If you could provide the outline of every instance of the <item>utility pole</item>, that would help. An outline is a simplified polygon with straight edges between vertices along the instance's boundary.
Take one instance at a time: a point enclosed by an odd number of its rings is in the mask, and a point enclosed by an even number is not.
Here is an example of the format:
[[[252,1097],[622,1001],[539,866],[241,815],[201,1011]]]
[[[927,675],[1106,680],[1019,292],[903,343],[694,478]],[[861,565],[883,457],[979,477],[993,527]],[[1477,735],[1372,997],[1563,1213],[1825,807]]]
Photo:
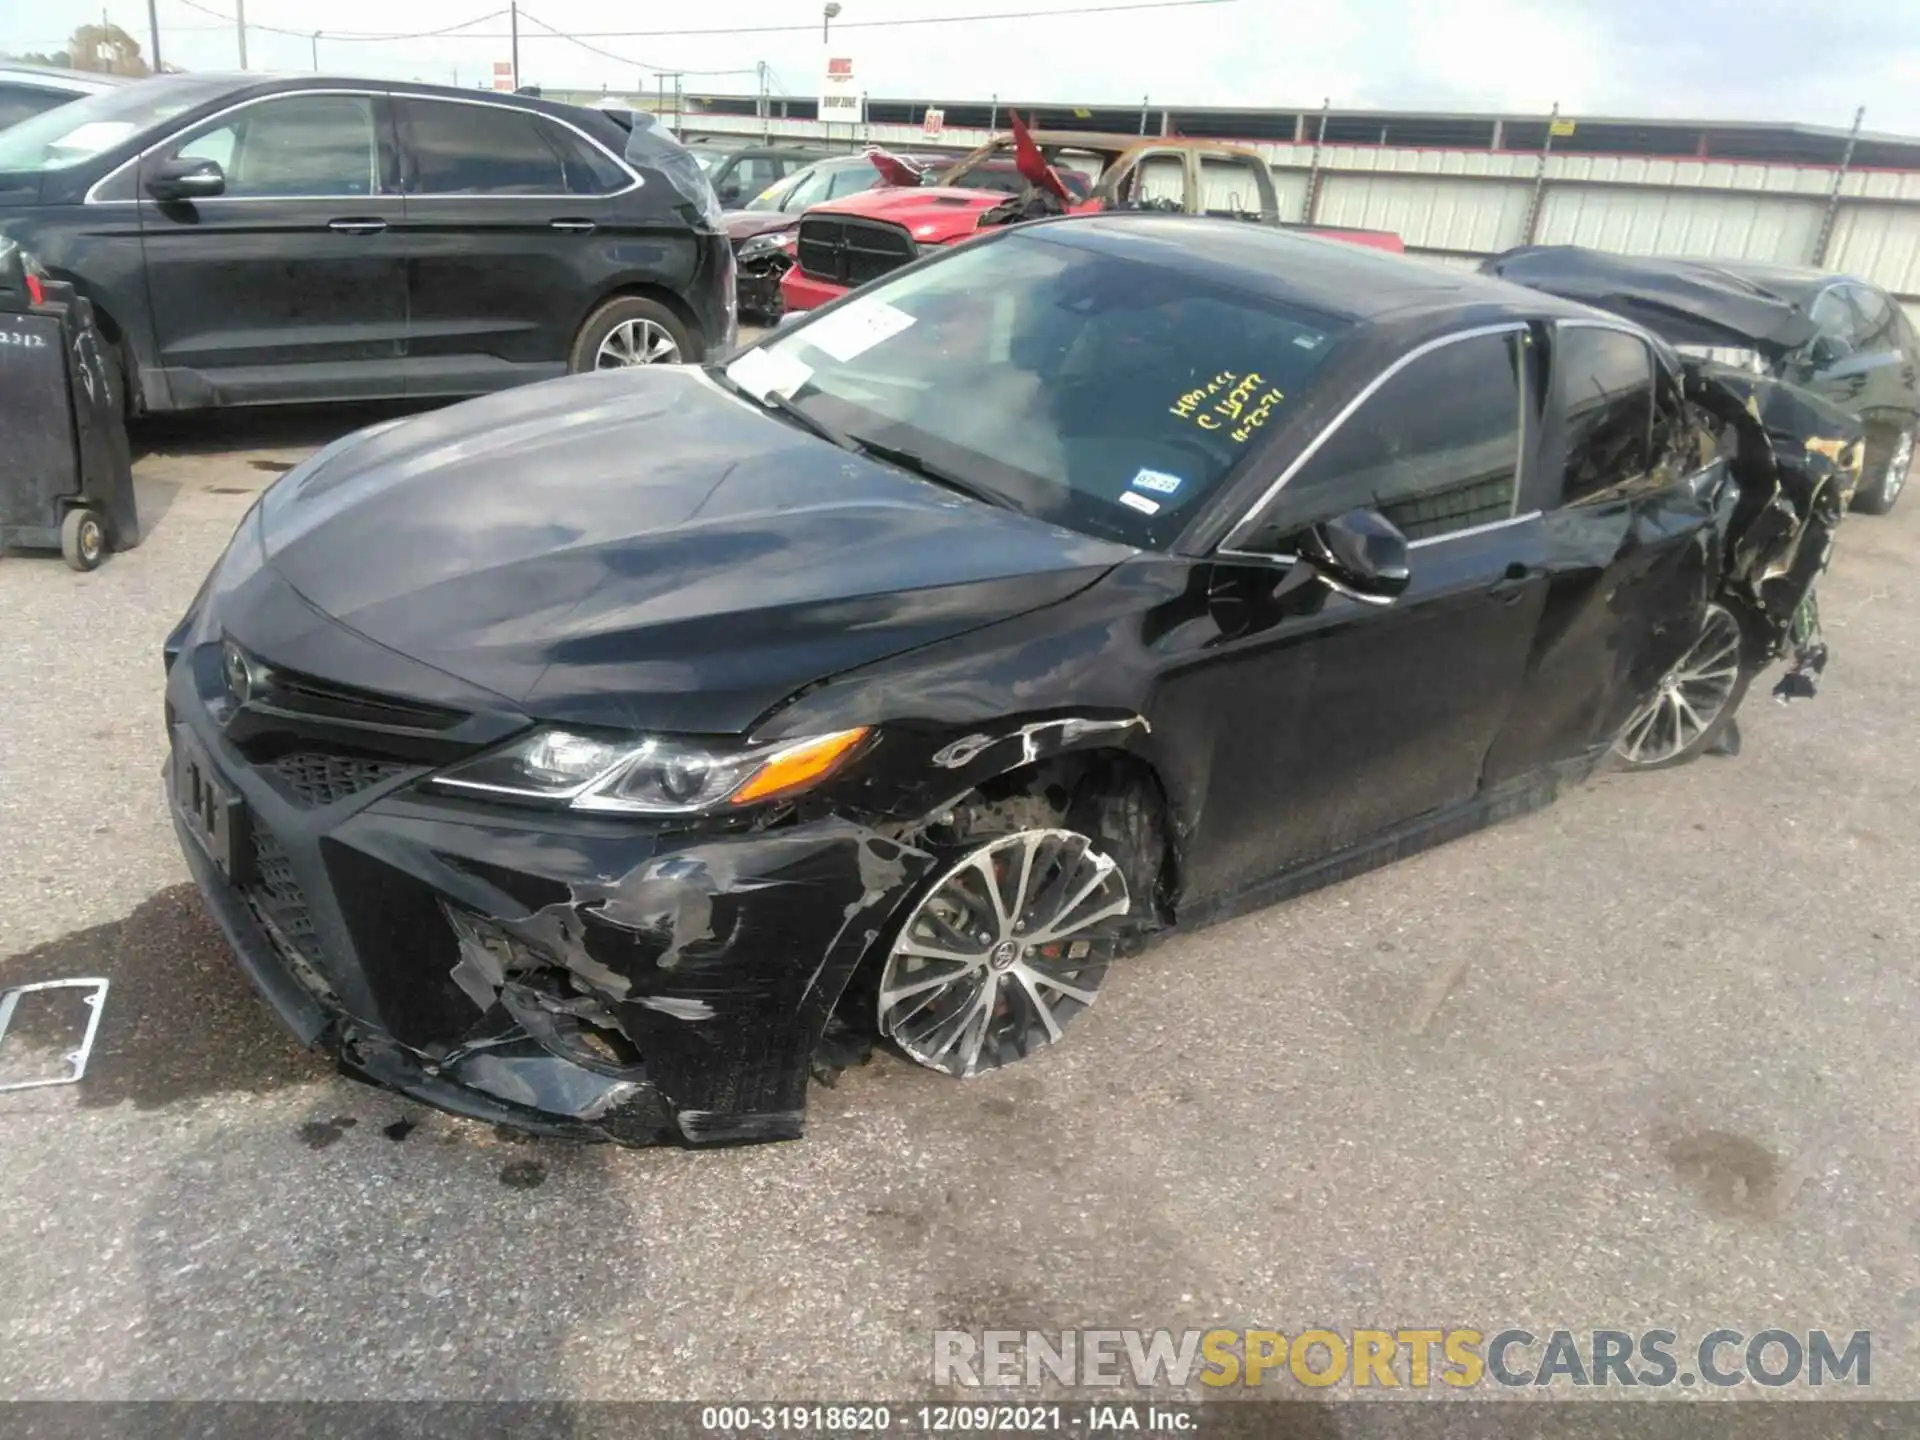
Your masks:
[[[311,35],[312,55],[312,68],[317,74],[320,69],[318,59],[318,42],[321,37],[322,32],[317,30]]]
[[[1841,161],[1835,172],[1810,263],[1816,268],[1824,268],[1836,220],[1844,183],[1850,167],[1864,118],[1865,107],[1861,106],[1857,110]]]
[[[1560,128],[1559,102],[1555,101],[1551,109],[1547,130],[1523,227],[1523,243],[1529,245],[1535,244],[1547,183],[1547,171],[1551,158],[1556,131]]]
[[[244,0],[236,0],[235,6],[238,47],[239,68],[244,72],[248,67]]]
[[[510,2],[511,62],[513,88],[517,90],[522,82],[519,63],[519,38],[517,0]]]
[[[154,74],[162,73],[162,65],[160,33],[157,16],[157,0],[148,0],[149,21],[150,27],[151,69]]]

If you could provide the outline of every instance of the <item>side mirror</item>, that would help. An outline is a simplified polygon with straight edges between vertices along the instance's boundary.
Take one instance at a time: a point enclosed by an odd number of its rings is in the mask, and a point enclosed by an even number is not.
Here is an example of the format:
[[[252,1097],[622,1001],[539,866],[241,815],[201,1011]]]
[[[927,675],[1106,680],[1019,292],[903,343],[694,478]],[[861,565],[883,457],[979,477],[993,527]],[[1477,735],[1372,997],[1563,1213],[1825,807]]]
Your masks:
[[[175,201],[211,198],[223,194],[226,188],[224,172],[218,163],[210,159],[175,158],[161,162],[152,169],[146,180],[146,190],[158,200]]]
[[[1312,528],[1301,538],[1300,559],[1333,590],[1366,603],[1387,605],[1404,592],[1410,581],[1409,543],[1403,533],[1375,509],[1356,509]]]
[[[740,184],[736,181],[728,180],[719,187],[717,197],[723,206],[732,207],[736,206],[741,197],[742,191]]]

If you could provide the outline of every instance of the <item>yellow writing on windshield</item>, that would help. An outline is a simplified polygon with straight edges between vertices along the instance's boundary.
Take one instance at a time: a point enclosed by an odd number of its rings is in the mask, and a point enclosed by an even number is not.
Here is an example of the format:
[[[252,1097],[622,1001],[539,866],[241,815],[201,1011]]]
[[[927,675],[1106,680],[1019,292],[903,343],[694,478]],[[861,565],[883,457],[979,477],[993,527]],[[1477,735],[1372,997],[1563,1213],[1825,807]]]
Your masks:
[[[1231,436],[1237,443],[1244,443],[1253,430],[1263,426],[1272,409],[1285,397],[1279,390],[1266,387],[1264,377],[1255,371],[1242,376],[1236,372],[1222,371],[1205,383],[1180,395],[1169,412],[1179,418],[1190,420],[1200,429],[1214,433],[1232,424]]]

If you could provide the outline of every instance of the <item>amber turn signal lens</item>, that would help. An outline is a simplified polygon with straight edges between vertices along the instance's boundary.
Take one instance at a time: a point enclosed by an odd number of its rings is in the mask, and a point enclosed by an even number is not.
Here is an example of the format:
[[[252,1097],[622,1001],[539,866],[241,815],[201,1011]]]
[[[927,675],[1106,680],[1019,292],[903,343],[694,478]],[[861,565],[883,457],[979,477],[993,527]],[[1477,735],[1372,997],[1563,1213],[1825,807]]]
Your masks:
[[[868,733],[870,727],[859,727],[800,742],[772,756],[730,799],[730,804],[739,805],[774,797],[806,786],[826,776]]]

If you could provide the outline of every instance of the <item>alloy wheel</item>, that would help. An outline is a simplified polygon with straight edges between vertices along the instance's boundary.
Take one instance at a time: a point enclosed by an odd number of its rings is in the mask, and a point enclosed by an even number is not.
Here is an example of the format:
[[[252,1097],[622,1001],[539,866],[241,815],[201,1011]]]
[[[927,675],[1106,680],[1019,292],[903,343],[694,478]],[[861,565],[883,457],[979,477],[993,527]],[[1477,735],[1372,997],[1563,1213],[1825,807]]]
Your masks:
[[[938,881],[909,915],[887,959],[879,989],[879,1029],[917,1062],[959,1077],[1001,1067],[1061,1038],[1064,1026],[1094,1001],[1118,941],[1118,927],[1132,905],[1125,879],[1116,863],[1077,831],[1029,830],[988,842],[967,855]]]
[[[1742,635],[1738,621],[1726,607],[1709,604],[1699,637],[1663,679],[1657,692],[1627,723],[1615,745],[1616,752],[1632,765],[1649,766],[1669,761],[1699,741],[1721,716],[1740,680]]]
[[[604,369],[679,362],[680,356],[679,345],[665,327],[650,319],[636,318],[618,323],[602,341],[596,354],[595,369]]]
[[[1911,471],[1915,449],[1915,432],[1909,429],[1899,437],[1890,456],[1881,485],[1881,495],[1884,504],[1889,508],[1904,486]]]

